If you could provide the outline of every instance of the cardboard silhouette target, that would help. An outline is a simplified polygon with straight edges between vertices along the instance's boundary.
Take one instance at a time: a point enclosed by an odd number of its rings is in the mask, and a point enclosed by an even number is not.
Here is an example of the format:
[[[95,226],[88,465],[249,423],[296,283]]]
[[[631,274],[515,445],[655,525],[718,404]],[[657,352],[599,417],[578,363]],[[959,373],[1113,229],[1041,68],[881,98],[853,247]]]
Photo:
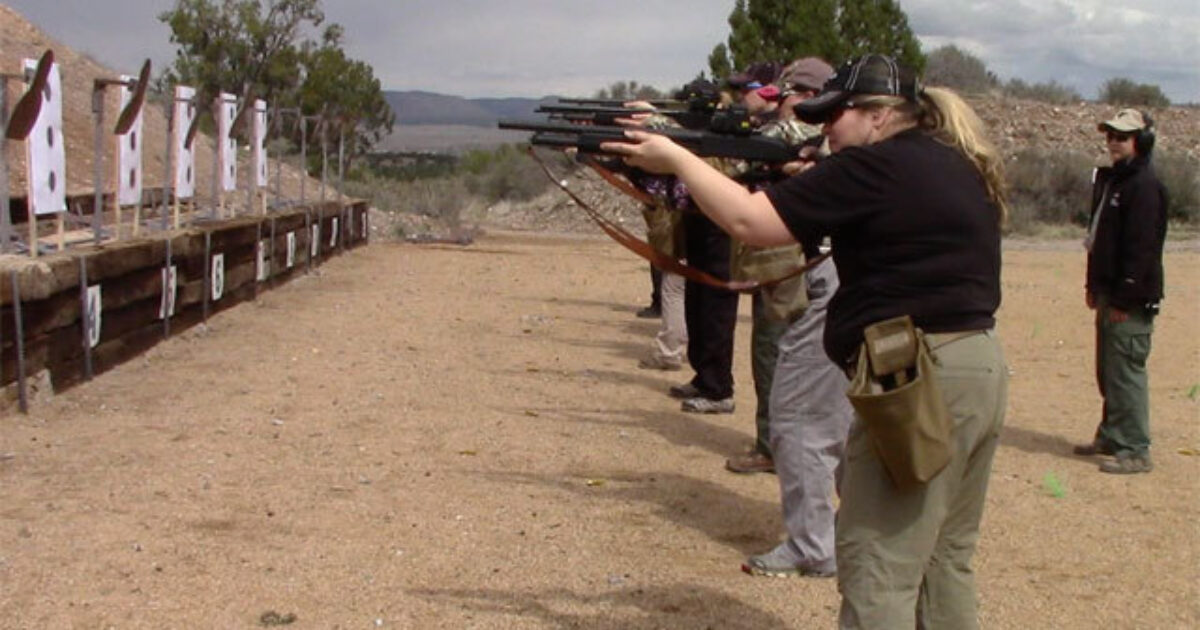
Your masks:
[[[232,126],[237,113],[237,106],[238,100],[235,95],[227,93],[221,93],[219,97],[218,110],[218,141],[220,161],[220,172],[219,176],[222,192],[230,192],[236,190],[237,168],[236,154],[237,150],[237,142],[232,133]]]
[[[66,163],[65,144],[62,129],[62,105],[61,82],[58,64],[52,62],[45,77],[40,108],[26,138],[28,181],[28,197],[31,214],[35,216],[51,215],[66,211]],[[23,63],[27,73],[33,73],[35,85],[39,66],[39,60],[25,59]],[[31,242],[31,251],[36,251],[36,247]]]
[[[195,156],[192,143],[187,142],[187,136],[197,116],[195,100],[196,91],[194,87],[180,85],[175,87],[173,126],[174,139],[173,144],[176,157],[174,167],[174,192],[177,200],[191,200],[195,194]]]
[[[143,181],[142,167],[143,113],[139,107],[134,115],[127,131],[122,134],[115,134],[118,146],[117,157],[118,187],[118,204],[126,206],[140,206],[142,201]],[[122,75],[119,90],[121,107],[123,111],[133,103],[136,92],[134,86],[134,77]]]
[[[262,100],[255,100],[253,114],[253,158],[256,170],[256,185],[265,189],[268,183],[268,170],[266,154],[266,139],[268,130],[267,121],[267,103]]]

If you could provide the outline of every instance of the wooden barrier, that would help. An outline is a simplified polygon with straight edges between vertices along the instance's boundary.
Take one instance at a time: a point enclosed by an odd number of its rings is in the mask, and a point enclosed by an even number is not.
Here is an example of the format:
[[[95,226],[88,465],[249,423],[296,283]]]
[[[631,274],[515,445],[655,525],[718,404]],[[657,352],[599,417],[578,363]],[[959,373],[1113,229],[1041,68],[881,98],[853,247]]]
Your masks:
[[[368,242],[366,202],[354,200],[341,205],[334,201],[272,213],[267,216],[244,217],[91,248],[79,248],[34,259],[15,256],[0,259],[0,387],[9,388],[46,369],[56,392],[137,356],[170,334],[178,333],[315,267],[332,256]],[[174,314],[161,318],[168,256],[176,271]],[[88,289],[100,287],[99,335],[87,336]],[[22,336],[18,340],[13,287],[19,295]],[[214,258],[223,258],[223,277],[214,277]],[[292,249],[292,267],[287,267],[289,243]],[[214,299],[214,285],[224,284]],[[18,362],[18,351],[23,349],[24,361]]]

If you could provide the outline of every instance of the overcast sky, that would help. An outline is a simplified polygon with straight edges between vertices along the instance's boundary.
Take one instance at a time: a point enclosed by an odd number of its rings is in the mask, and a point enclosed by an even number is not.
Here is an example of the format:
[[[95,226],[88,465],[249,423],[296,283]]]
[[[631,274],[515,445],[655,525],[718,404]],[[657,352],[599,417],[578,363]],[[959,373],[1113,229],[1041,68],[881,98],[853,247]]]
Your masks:
[[[729,34],[726,20],[735,0],[324,0],[327,19],[345,26],[347,53],[371,64],[386,90],[422,90],[471,97],[587,95],[616,81],[633,80],[663,89],[681,85],[706,68],[708,53]],[[926,52],[950,42],[980,57],[1002,79],[1018,77],[1030,82],[1056,81],[1076,89],[1086,98],[1095,98],[1104,81],[1117,76],[1160,86],[1173,102],[1200,102],[1200,0],[1143,0],[1116,8],[1111,0],[899,0]],[[157,73],[174,55],[167,28],[156,16],[174,5],[173,0],[3,0],[57,39],[122,71],[135,73],[145,57],[153,59]]]

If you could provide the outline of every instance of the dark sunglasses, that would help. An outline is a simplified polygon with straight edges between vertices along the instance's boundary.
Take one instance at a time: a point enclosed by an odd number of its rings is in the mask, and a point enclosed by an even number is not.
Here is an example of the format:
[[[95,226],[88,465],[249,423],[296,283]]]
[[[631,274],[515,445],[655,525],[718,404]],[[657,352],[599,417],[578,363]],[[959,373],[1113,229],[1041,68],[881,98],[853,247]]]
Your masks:
[[[827,123],[834,123],[839,120],[842,115],[848,110],[856,108],[859,105],[852,100],[846,100],[830,113],[830,114],[826,120]]]
[[[1133,133],[1109,131],[1106,134],[1106,140],[1109,141],[1126,142],[1134,137]]]

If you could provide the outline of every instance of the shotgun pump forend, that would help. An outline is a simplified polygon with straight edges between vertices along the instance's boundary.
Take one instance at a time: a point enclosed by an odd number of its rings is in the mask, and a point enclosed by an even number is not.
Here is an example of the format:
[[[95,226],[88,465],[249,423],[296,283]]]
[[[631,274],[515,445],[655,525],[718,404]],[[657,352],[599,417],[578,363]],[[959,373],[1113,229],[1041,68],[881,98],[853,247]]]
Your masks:
[[[707,130],[717,133],[737,135],[750,135],[755,131],[748,112],[743,106],[735,106],[707,111],[693,110],[664,110],[618,107],[561,104],[557,105],[544,105],[537,108],[534,113],[548,114],[552,120],[603,125],[616,125],[618,119],[630,117],[637,114],[659,114],[670,118],[686,129]]]
[[[665,129],[645,129],[641,130],[666,136],[699,156],[739,159],[757,162],[782,163],[798,159],[799,147],[791,146],[781,139],[754,134],[744,135],[721,134],[708,131],[669,128]],[[561,122],[549,122],[503,119],[498,122],[499,129],[521,130],[533,132],[530,143],[536,145],[563,147],[574,147],[583,152],[592,153],[603,153],[600,143],[626,141],[625,133],[629,128],[618,126],[592,125],[577,125]]]

